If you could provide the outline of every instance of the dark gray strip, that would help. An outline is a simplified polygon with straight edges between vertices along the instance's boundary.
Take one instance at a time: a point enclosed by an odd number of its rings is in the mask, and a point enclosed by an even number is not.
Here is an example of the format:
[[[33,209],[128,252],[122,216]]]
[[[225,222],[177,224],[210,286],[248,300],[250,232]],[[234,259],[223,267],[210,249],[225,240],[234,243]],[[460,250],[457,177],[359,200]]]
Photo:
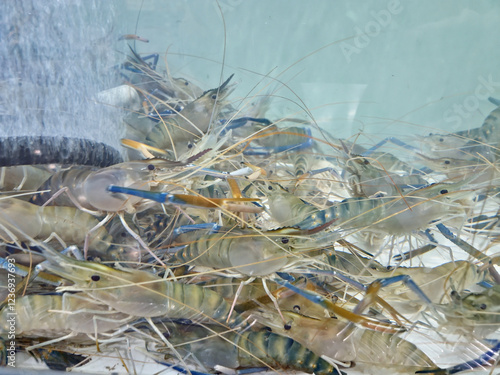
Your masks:
[[[121,155],[117,150],[103,143],[85,139],[54,136],[17,136],[13,137],[0,138],[0,166],[30,165],[45,164],[58,164],[83,165],[101,167],[105,167],[123,162]]]

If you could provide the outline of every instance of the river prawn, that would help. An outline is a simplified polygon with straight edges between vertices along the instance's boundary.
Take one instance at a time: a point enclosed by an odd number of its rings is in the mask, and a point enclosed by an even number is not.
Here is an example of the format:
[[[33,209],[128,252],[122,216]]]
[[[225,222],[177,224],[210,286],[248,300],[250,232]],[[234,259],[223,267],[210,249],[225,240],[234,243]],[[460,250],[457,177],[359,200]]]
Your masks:
[[[156,71],[156,66],[160,55],[156,54],[149,55],[143,58],[133,48],[129,46],[131,54],[123,67],[126,70],[133,73],[129,83],[144,95],[143,106],[149,107],[153,105],[153,110],[145,110],[146,114],[150,115],[158,115],[158,110],[155,105],[162,104],[170,110],[178,105],[184,106],[202,95],[203,91],[191,82],[184,78],[173,78],[166,63],[166,77]],[[150,59],[154,59],[152,63],[146,62]],[[172,110],[170,114],[176,114]]]
[[[395,196],[404,192],[414,190],[428,185],[428,182],[420,174],[406,175],[402,175],[387,171],[383,165],[377,160],[370,157],[365,157],[358,155],[352,155],[347,148],[345,144],[341,141],[345,152],[345,159],[343,162],[343,169],[351,175],[348,179],[348,185],[353,197],[364,197],[368,198],[380,196]]]
[[[216,272],[225,271],[226,273],[249,277],[248,281],[242,281],[236,293],[232,306],[234,306],[244,285],[252,281],[258,276],[268,278],[276,272],[283,272],[292,267],[294,263],[304,262],[298,253],[293,251],[294,239],[283,235],[292,234],[300,234],[300,231],[285,229],[258,233],[250,231],[232,231],[216,233],[198,237],[189,242],[187,246],[176,251],[171,261],[175,263],[214,268]],[[269,290],[266,279],[262,277],[262,286],[279,311],[276,299]],[[186,241],[185,236],[181,236],[180,241]],[[310,231],[311,233],[322,228]]]
[[[93,216],[74,207],[54,206],[39,206],[19,199],[6,197],[0,199],[0,238],[7,242],[14,242],[21,246],[19,241],[25,241],[46,240],[53,237],[60,238],[62,241],[74,244],[83,244],[87,237],[87,232],[98,225],[99,221]],[[111,245],[113,240],[104,227],[98,227],[89,237],[89,247],[93,250],[104,253]]]
[[[449,262],[433,267],[405,267],[401,266],[385,268],[372,259],[355,256],[349,253],[342,253],[337,251],[334,256],[336,260],[330,264],[347,275],[356,275],[356,279],[368,284],[376,279],[398,276],[409,277],[429,299],[433,304],[442,304],[452,302],[454,290],[465,290],[489,279],[484,271],[481,271],[480,267],[472,262],[464,261]],[[378,291],[378,295],[380,296],[400,313],[409,314],[418,312],[426,302],[421,300],[405,285],[401,286],[394,284],[386,286]],[[318,280],[324,280],[328,286],[333,285],[331,279],[335,279],[335,274],[330,277],[326,274],[317,274]]]
[[[418,174],[424,174],[422,170],[421,170],[411,163],[407,161],[401,160],[401,158],[387,151],[375,151],[381,146],[375,146],[369,149],[367,149],[356,142],[354,143],[347,140],[340,140],[337,142],[341,145],[343,149],[347,148],[348,152],[346,153],[349,155],[354,154],[359,156],[359,157],[368,159],[375,168],[382,168],[389,173],[393,172],[404,176]],[[412,153],[416,152],[416,150],[411,149]],[[364,134],[363,132],[358,135]]]
[[[233,302],[235,294],[240,288],[241,278],[238,277],[220,276],[203,273],[197,274],[193,274],[192,282],[196,284],[215,291],[227,300]],[[253,282],[247,283],[242,288],[238,297],[239,303],[235,308],[238,312],[238,306],[243,307],[244,304],[251,304],[262,299],[269,299],[269,298],[264,288],[262,279],[257,278]],[[275,283],[271,283],[268,287],[268,290],[272,292],[279,288]]]
[[[48,262],[41,263],[38,267],[51,272],[73,282],[75,285],[64,287],[60,289],[84,292],[98,301],[107,304],[120,312],[134,316],[147,317],[167,316],[171,318],[190,318],[209,323],[225,322],[230,309],[229,304],[217,293],[199,286],[167,280],[146,271],[130,269],[115,269],[99,263],[79,261],[63,255],[44,245],[44,253],[47,257]],[[233,315],[227,324],[234,326],[242,323],[242,317]]]
[[[459,262],[455,265],[452,261],[428,271],[438,276],[429,281],[431,276],[427,275],[422,279],[423,273],[419,272],[419,267],[402,269],[400,274],[382,278],[373,281],[366,287],[360,289],[366,292],[364,297],[352,311],[356,313],[360,313],[376,300],[380,296],[384,298],[384,303],[389,302],[391,307],[395,305],[398,312],[408,314],[408,306],[414,304],[414,298],[404,296],[396,292],[407,305],[395,304],[393,299],[394,289],[393,285],[401,281],[414,292],[423,305],[427,305],[433,318],[441,325],[449,326],[449,323],[455,323],[459,332],[477,335],[484,337],[487,331],[498,325],[498,316],[496,299],[498,298],[498,285],[487,287],[484,293],[466,293],[461,295],[456,291],[456,287],[463,288],[474,287],[476,282],[484,283],[484,273],[481,273],[477,267],[467,262]],[[302,291],[288,283],[286,286],[312,301],[326,306],[325,299],[315,296],[309,292]],[[413,279],[411,271],[417,271],[412,274],[422,283],[423,290]],[[352,286],[361,284],[352,282]],[[444,313],[445,319],[439,314]],[[432,282],[437,282],[431,287]],[[446,286],[449,281],[450,287]],[[442,272],[444,276],[439,276]],[[440,293],[435,294],[440,289]]]
[[[39,188],[40,193],[32,197],[32,202],[45,205],[49,203],[65,206],[76,206],[81,210],[98,216],[103,212],[107,214],[105,218],[88,231],[84,246],[85,257],[87,255],[88,241],[90,234],[104,225],[115,215],[119,217],[123,225],[127,230],[147,251],[151,252],[142,239],[127,225],[123,216],[123,211],[136,212],[141,210],[138,205],[142,202],[139,198],[132,198],[110,194],[107,189],[109,185],[118,184],[126,186],[138,187],[150,189],[152,185],[156,185],[155,178],[156,174],[163,170],[186,166],[206,152],[204,151],[182,161],[171,161],[164,159],[157,159],[128,162],[100,169],[96,169],[85,167],[74,167],[54,174]]]
[[[230,331],[225,332],[215,327],[176,324],[175,326],[170,323],[167,327],[170,333],[168,338],[181,353],[189,353],[204,366],[217,369],[219,366],[234,369],[257,368],[265,367],[274,370],[283,369],[294,370],[317,374],[344,374],[328,361],[291,338],[274,333],[268,330],[248,331],[241,333]]]
[[[471,167],[478,163],[486,161],[493,163],[498,157],[498,148],[500,140],[499,125],[499,120],[500,107],[497,107],[488,115],[481,126],[479,127],[447,134],[431,134],[417,138],[421,146],[420,149],[411,145],[405,143],[396,138],[392,137],[386,138],[370,149],[363,152],[363,156],[371,156],[373,152],[387,142],[391,142],[410,151],[421,163],[432,170],[452,169],[454,164],[454,167],[467,165]],[[488,99],[493,103],[498,105],[498,100],[491,98]]]
[[[194,168],[186,174],[157,173],[157,170],[142,180],[143,186],[133,186],[143,190],[157,190],[152,193],[170,195],[164,205],[135,201],[123,191],[113,193],[99,191],[104,196],[112,197],[126,202],[123,211],[101,211],[100,214],[109,212],[127,212],[127,209],[132,214],[124,217],[126,224],[146,239],[145,242],[163,262],[168,263],[164,257],[169,251],[171,240],[176,235],[173,233],[180,224],[194,223],[208,223],[217,220],[219,225],[231,227],[237,223],[243,227],[241,229],[230,229],[227,236],[220,240],[213,240],[213,246],[209,242],[198,242],[199,234],[182,235],[189,244],[187,248],[198,251],[193,260],[192,254],[187,254],[185,259],[177,259],[194,266],[199,260],[200,265],[192,269],[182,267],[171,271],[160,268],[148,259],[140,247],[130,248],[130,251],[116,255],[106,259],[103,256],[101,259],[120,260],[120,263],[111,267],[113,270],[126,271],[122,268],[126,261],[134,261],[139,264],[130,265],[153,275],[163,275],[163,272],[172,272],[177,277],[183,278],[177,280],[189,280],[187,283],[192,284],[204,277],[205,270],[209,276],[216,273],[226,275],[236,269],[230,265],[217,263],[215,256],[220,255],[226,260],[232,257],[225,251],[226,248],[238,251],[249,248],[243,239],[225,242],[226,237],[249,236],[265,240],[275,248],[281,246],[291,252],[294,249],[290,243],[279,243],[282,237],[275,237],[268,232],[277,226],[296,226],[293,230],[306,231],[328,224],[336,213],[342,216],[325,229],[320,235],[332,234],[324,243],[319,239],[318,233],[304,233],[298,237],[306,238],[307,241],[319,246],[311,250],[298,248],[297,255],[285,254],[292,262],[284,267],[290,274],[273,275],[273,278],[283,277],[293,279],[294,277],[300,281],[291,283],[298,285],[307,277],[308,289],[313,282],[310,279],[318,282],[314,290],[320,290],[324,286],[321,295],[335,302],[336,305],[347,306],[347,312],[351,312],[363,292],[353,292],[353,287],[340,279],[326,285],[319,283],[320,278],[324,275],[315,274],[304,267],[332,269],[339,271],[345,264],[324,264],[324,252],[330,249],[334,241],[332,239],[338,239],[337,243],[346,248],[349,240],[355,246],[366,247],[367,252],[373,252],[376,255],[351,265],[346,274],[364,285],[376,279],[392,275],[416,274],[416,284],[421,285],[433,304],[446,303],[452,289],[455,288],[465,297],[468,292],[463,289],[472,286],[474,288],[476,275],[478,280],[484,273],[473,275],[472,273],[479,267],[471,262],[464,263],[460,262],[450,263],[449,269],[439,267],[427,273],[430,268],[426,258],[414,258],[412,262],[419,262],[421,267],[401,267],[399,263],[390,269],[385,269],[384,254],[381,258],[373,248],[355,242],[365,235],[384,236],[388,240],[399,241],[404,235],[411,249],[413,240],[419,242],[424,233],[419,231],[433,229],[437,221],[449,224],[455,233],[460,233],[461,223],[466,222],[472,211],[474,215],[484,214],[484,210],[479,206],[486,202],[490,211],[490,205],[496,204],[493,189],[485,196],[482,189],[479,193],[473,193],[470,198],[462,200],[459,195],[477,188],[477,180],[464,181],[462,186],[443,183],[443,175],[447,176],[450,181],[458,174],[446,171],[446,169],[433,168],[434,170],[423,173],[418,170],[423,163],[418,157],[406,158],[405,163],[391,154],[373,152],[366,156],[361,148],[353,147],[344,160],[331,148],[323,150],[323,154],[315,146],[308,147],[313,134],[307,130],[315,130],[314,118],[308,124],[295,124],[295,129],[277,127],[286,120],[269,121],[270,124],[266,125],[267,116],[264,112],[247,115],[245,109],[233,109],[229,105],[223,108],[215,108],[219,110],[217,118],[214,116],[207,131],[203,135],[192,127],[188,127],[190,139],[177,144],[173,143],[165,130],[162,134],[172,144],[166,146],[166,150],[154,149],[153,143],[140,147],[145,158],[156,155],[169,155],[175,150],[179,155],[185,151],[189,155],[205,141],[207,144],[199,149],[212,148],[217,149],[217,154],[207,154],[202,166],[226,171],[230,173],[241,166],[240,163],[254,167],[255,173],[236,180],[243,191],[228,189],[223,178],[219,175],[199,178],[199,175],[194,175]],[[182,89],[177,92],[176,89],[182,87],[181,80],[173,82],[170,73],[157,75],[147,69],[157,70],[153,66],[157,63],[148,64],[150,60],[136,56],[134,50],[129,58],[129,67],[140,72],[124,72],[135,81],[135,85],[142,95],[142,110],[132,114],[137,117],[133,121],[149,123],[149,128],[160,129],[162,122],[172,122],[185,112],[187,118],[186,106],[202,94],[194,95],[186,90],[186,99],[182,98]],[[375,332],[356,327],[340,350],[349,351],[346,346],[358,347],[352,350],[361,355],[358,358],[345,355],[344,361],[369,362],[366,371],[372,373],[371,362],[386,361],[386,372],[412,372],[426,366],[412,367],[416,363],[424,364],[426,356],[420,356],[420,345],[413,346],[396,334]],[[245,349],[244,337],[242,343],[236,337],[243,337],[243,333],[235,329],[240,327],[240,324],[225,323],[230,314],[213,322],[209,318],[199,318],[200,310],[208,315],[214,315],[214,309],[209,310],[195,304],[192,311],[179,304],[179,314],[172,314],[173,319],[205,323],[209,329],[203,328],[206,333],[216,336],[212,342],[209,338],[198,343],[186,344],[186,350],[182,354],[192,354],[210,362],[206,367],[223,366],[225,363],[218,363],[214,358],[223,358],[226,354],[232,362],[227,364],[230,368],[248,367],[238,362],[238,356],[234,355],[235,344]],[[279,330],[298,331],[298,334],[308,339],[310,333],[314,337],[315,333],[322,339],[316,342],[313,338],[302,344],[317,355],[323,354],[316,348],[323,344],[322,350],[334,350],[333,345],[327,345],[325,342],[341,341],[341,338],[323,335],[310,327],[315,325],[312,323],[309,325],[311,319],[320,326],[324,323],[333,326],[336,323],[341,322],[337,327],[341,330],[350,324],[334,312],[330,313],[331,318],[325,318],[325,306],[308,301],[307,305],[313,305],[319,308],[314,318],[308,316],[306,302],[302,306],[301,314],[289,315],[285,303],[278,297],[289,292],[283,288],[271,292],[283,303],[279,305],[283,309],[286,322],[281,321],[273,307],[266,308],[270,321],[277,322],[273,327],[270,323],[263,323],[272,329],[272,334],[277,334]],[[85,288],[82,292],[92,300],[90,293],[94,292],[100,299],[99,303],[110,298],[104,294],[107,287],[100,287],[101,280],[111,285],[108,291],[121,297],[132,293],[134,295],[149,293],[150,288],[141,288],[143,286],[138,280],[121,280],[121,285],[107,279],[108,274],[115,275],[109,268],[102,268],[93,263],[84,263],[93,273],[81,277],[90,280],[88,284],[78,280],[73,288]],[[244,275],[246,277],[256,277],[255,283],[258,287],[246,297],[241,296],[244,301],[234,307],[238,314],[249,314],[256,312],[249,309],[262,309],[265,304],[270,306],[268,298],[260,286],[262,283],[260,276],[269,277],[266,274]],[[401,305],[420,305],[415,301],[415,296],[406,287],[388,286],[377,292],[384,299],[395,290],[397,294],[388,301],[391,305],[399,302]],[[287,188],[286,192],[291,195],[285,197],[280,201],[278,198],[271,198],[271,191],[260,191],[255,195],[251,188],[244,189],[249,179],[254,185],[262,179],[264,184],[269,179]],[[390,329],[396,330],[396,325],[388,322],[387,313],[382,305],[373,306],[366,314],[363,313],[358,317],[368,318],[369,323],[388,323],[389,327],[381,325],[380,330]],[[147,319],[153,319],[160,330],[163,324],[169,327],[171,336],[161,331],[165,339],[185,340],[190,328],[171,328],[162,314],[148,317]],[[255,339],[258,343],[262,342],[262,350],[274,354],[287,353],[286,347],[270,344],[272,335],[272,342],[289,342],[281,339],[274,340],[274,335],[260,334]],[[444,262],[454,259],[456,253],[447,253],[446,239],[438,234],[437,241],[423,239],[441,251],[438,256],[442,256]],[[240,220],[228,212],[231,209],[228,206],[239,202],[230,199],[248,199],[241,206],[256,209],[252,212],[242,212],[254,215],[240,216]],[[282,369],[298,369],[290,355],[286,358],[285,364],[268,358],[262,360],[279,371]],[[222,325],[233,327],[235,340],[228,347],[217,344],[221,336],[229,337],[222,333]],[[63,267],[73,279],[79,279],[78,268],[83,266],[63,259]],[[405,326],[419,334],[422,328],[421,322],[409,317],[410,312],[404,311],[404,318],[411,319],[411,322],[405,320]],[[152,217],[162,212],[168,224],[153,230]],[[229,304],[234,295],[241,277],[229,281],[232,284],[227,295],[222,296]],[[349,114],[349,126],[353,118],[361,120],[364,102],[354,103],[360,106],[358,112],[352,106]],[[184,287],[170,289],[182,289],[185,294],[180,299],[187,304],[190,298],[187,294],[201,294],[198,289],[185,289]],[[60,266],[54,265],[62,259],[54,254],[48,255],[49,259],[46,264],[55,269],[55,274]],[[453,190],[453,193],[442,193],[431,186],[418,190],[417,188],[435,182],[441,183],[440,190]],[[445,333],[440,342],[443,343],[454,339],[446,335],[446,332],[441,331],[440,325],[428,329],[435,331],[438,334]],[[480,232],[471,234],[480,239],[489,237],[491,233],[487,227]],[[152,338],[144,329],[145,342],[148,350],[151,344],[160,340]],[[338,128],[340,133],[340,127],[336,117],[335,120],[321,116],[321,121],[328,122],[335,126],[335,132]],[[213,146],[226,134],[228,135],[223,144],[228,147],[224,151]],[[246,241],[257,248],[266,250],[266,245],[261,241]],[[171,81],[170,92],[153,81]],[[409,176],[413,169],[422,174],[413,178],[403,179]],[[151,129],[142,134],[138,141],[145,142],[145,136],[151,134]],[[141,274],[143,279],[156,284],[162,278],[159,276],[152,281]],[[340,171],[345,170],[344,175],[351,175],[352,178],[344,182]],[[260,363],[254,359],[248,360],[249,366],[255,367]],[[261,128],[271,125],[268,132],[254,133]],[[329,167],[325,172],[318,172],[312,168]],[[179,222],[176,217],[182,209],[185,213]],[[243,263],[244,271],[252,270],[251,265]],[[282,113],[269,119],[286,119]],[[228,75],[221,70],[221,84]],[[394,163],[389,169],[384,157]],[[269,269],[258,268],[258,271],[274,271],[274,268]],[[436,299],[425,288],[428,287],[437,296]],[[301,146],[303,149],[300,152],[304,158],[296,157]],[[158,293],[151,300],[158,304]],[[132,334],[128,331],[121,332],[124,337]],[[235,127],[239,123],[247,122],[244,127]],[[362,202],[373,199],[371,206]],[[262,122],[244,119],[248,116]],[[164,354],[168,349],[162,347],[159,350]],[[205,115],[210,118],[213,113],[206,111]],[[249,301],[246,298],[256,297],[256,301]],[[272,95],[262,95],[267,101]],[[309,111],[304,102],[297,104],[306,106],[305,113]],[[240,137],[238,146],[233,139]],[[302,135],[287,134],[289,132],[302,133]],[[429,207],[429,211],[419,209],[425,206]],[[320,181],[327,181],[320,189]],[[144,311],[137,307],[137,311],[143,315]],[[184,195],[175,195],[180,189]],[[440,157],[430,156],[440,162]],[[310,266],[309,260],[314,260],[314,265]],[[353,370],[347,369],[346,372],[357,371],[355,367]],[[66,286],[71,277],[67,275]],[[163,299],[166,292],[160,291]],[[450,305],[450,310],[459,305]],[[110,233],[115,232],[106,225]],[[467,150],[474,149],[467,144]],[[352,187],[347,193],[345,187]],[[270,240],[277,241],[277,247]],[[219,4],[222,7],[227,7],[227,4]],[[388,171],[379,168],[380,164]],[[113,304],[119,303],[111,298]],[[252,201],[250,199],[260,199],[260,201]],[[208,254],[212,250],[217,254]],[[432,367],[431,360],[427,368]],[[349,197],[349,192],[356,197]],[[397,363],[404,363],[402,368]],[[174,180],[168,178],[173,174]],[[381,251],[387,248],[380,246]],[[198,142],[198,137],[204,138]],[[115,186],[125,186],[117,183]],[[397,222],[402,217],[402,223]],[[212,288],[203,285],[205,289]],[[227,97],[222,104],[224,107]],[[326,330],[331,333],[334,329]],[[461,276],[463,270],[463,284]],[[294,303],[287,299],[287,303]],[[292,321],[289,325],[283,324]],[[211,269],[206,271],[208,265]],[[203,210],[198,207],[203,205]],[[164,355],[158,354],[163,359]],[[487,159],[491,163],[489,155]],[[319,166],[324,160],[328,160]],[[492,242],[492,250],[495,243]],[[461,269],[455,270],[455,266]],[[359,206],[359,210],[354,207]],[[454,146],[456,152],[457,146]],[[316,215],[314,219],[311,216]]]
[[[43,346],[66,340],[73,342],[84,342],[91,343],[97,339],[98,334],[105,334],[118,328],[136,318],[113,310],[108,305],[99,303],[82,294],[65,294],[31,295],[16,298],[15,304],[12,309],[10,305],[3,308],[0,312],[2,324],[0,328],[0,335],[6,335],[10,328],[9,319],[15,310],[15,332],[18,337],[30,337],[49,338],[53,339],[30,347],[33,348]]]
[[[257,155],[266,156],[292,151],[297,151],[309,148],[313,146],[313,141],[310,128],[292,127],[287,128],[271,129],[267,129],[258,133],[253,136],[258,146],[250,146],[245,148],[243,152],[246,155]]]
[[[263,309],[259,309],[250,312],[252,317],[256,318],[258,322],[272,328],[273,332],[292,338],[319,355],[325,356],[341,363],[347,364],[351,363],[356,370],[358,366],[365,367],[387,368],[393,371],[400,371],[419,370],[436,366],[430,358],[413,344],[401,338],[394,334],[358,328],[346,339],[341,333],[347,328],[347,323],[338,319],[324,318],[312,318],[297,312],[283,310],[287,325],[283,326],[280,321],[275,321],[274,315]]]
[[[290,212],[289,217],[307,215],[306,219],[292,225],[302,229],[309,229],[323,225],[327,222],[334,220],[334,225],[343,229],[360,228],[372,231],[381,231],[388,234],[404,234],[420,228],[424,228],[433,220],[443,218],[447,215],[464,215],[464,206],[452,202],[471,194],[469,191],[459,191],[463,184],[434,184],[411,192],[400,197],[348,198],[325,209],[313,209],[308,207],[304,208],[306,204],[297,199],[286,195],[284,200],[289,199],[288,207],[283,204]],[[304,215],[299,210],[306,210]]]
[[[282,226],[294,227],[308,219],[311,215],[316,214],[321,210],[313,205],[305,202],[294,194],[289,193],[277,185],[273,185],[269,184],[265,192],[270,213],[273,219],[277,221]]]
[[[198,98],[185,106],[183,110],[179,112],[175,112],[177,116],[160,121],[150,132],[146,138],[146,142],[157,148],[172,151],[176,157],[185,153],[190,145],[207,133],[213,121],[217,119],[219,112],[224,100],[232,90],[229,82],[233,76],[231,75],[220,87],[206,91]]]
[[[68,206],[73,206],[77,205],[80,209],[85,210],[119,211],[127,209],[132,210],[132,205],[138,201],[128,201],[110,196],[105,189],[110,184],[122,183],[126,186],[139,186],[143,188],[149,188],[151,180],[153,180],[154,161],[148,162],[138,161],[136,162],[128,162],[121,165],[115,165],[107,168],[97,169],[91,167],[75,166],[69,169],[53,174],[39,189],[40,192],[31,199],[33,203],[40,205],[46,205],[48,201],[53,204]],[[62,194],[62,189],[67,191],[66,195]],[[153,167],[149,169],[148,165],[152,165]]]
[[[87,232],[84,244],[84,252],[86,258],[88,249],[88,243],[91,233],[97,230],[105,224],[117,213],[129,232],[141,245],[147,249],[147,245],[128,227],[123,218],[122,211],[133,211],[137,209],[138,199],[129,200],[110,196],[105,189],[109,184],[119,182],[130,186],[150,187],[150,183],[153,179],[154,162],[148,163],[138,161],[96,170],[88,167],[75,167],[54,174],[40,188],[41,193],[32,197],[32,201],[41,205],[50,203],[65,206],[75,206],[81,210],[97,216],[104,212],[108,213],[106,217]],[[147,167],[151,165],[153,168]]]
[[[278,232],[274,233],[270,232],[260,234],[249,231],[232,231],[206,235],[197,237],[192,235],[190,240],[183,235],[175,241],[188,242],[187,246],[183,247],[174,254],[172,261],[176,263],[204,266],[250,276],[261,276],[270,274],[284,269],[289,262],[288,257],[292,255],[289,239]]]
[[[167,101],[173,100],[172,106],[176,106],[177,100],[182,100],[170,82],[164,79],[163,75],[156,72],[156,66],[158,62],[159,55],[157,53],[143,58],[129,45],[131,55],[129,55],[127,60],[122,66],[128,73],[132,73],[131,77],[126,76],[127,83],[133,87],[145,97],[144,101],[147,103],[152,95],[159,99]],[[154,59],[150,64],[146,61],[151,59]]]

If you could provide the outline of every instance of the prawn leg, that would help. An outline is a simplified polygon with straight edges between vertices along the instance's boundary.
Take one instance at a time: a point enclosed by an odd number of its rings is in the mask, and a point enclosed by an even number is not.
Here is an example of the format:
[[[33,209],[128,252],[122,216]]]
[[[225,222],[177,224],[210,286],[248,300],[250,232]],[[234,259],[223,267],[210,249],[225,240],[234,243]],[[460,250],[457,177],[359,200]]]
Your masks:
[[[247,212],[256,213],[261,212],[261,208],[229,203],[227,202],[257,202],[261,200],[258,198],[209,198],[201,196],[197,196],[182,194],[172,194],[164,192],[154,192],[111,185],[110,185],[107,190],[113,193],[119,193],[137,196],[143,198],[152,200],[157,202],[181,206],[187,206],[199,208],[226,208],[230,210],[241,212]]]
[[[489,257],[469,244],[465,241],[459,238],[451,232],[451,230],[441,223],[435,225],[441,233],[449,240],[458,246],[463,250],[476,259],[480,261],[488,261]]]
[[[188,225],[184,225],[176,228],[173,231],[173,235],[172,237],[174,238],[182,234],[188,233],[194,231],[205,229],[209,230],[208,231],[208,234],[211,234],[218,233],[221,228],[223,227],[214,222],[211,223],[204,223]]]
[[[422,255],[436,248],[438,244],[438,243],[434,237],[431,233],[429,229],[427,229],[424,233],[427,237],[431,243],[420,247],[421,248],[414,249],[404,253],[395,255],[393,258],[395,261],[399,262],[411,259],[415,257],[416,256]]]
[[[126,222],[122,213],[119,213],[118,215],[122,224],[127,231],[144,249],[149,252],[154,259],[160,263],[163,267],[167,268],[167,267],[163,261],[151,250],[138,234],[134,232]]]
[[[73,332],[72,332],[68,334],[54,339],[42,342],[38,344],[26,347],[26,349],[28,352],[34,349],[53,344],[59,342],[69,339],[78,335],[77,333]]]
[[[401,316],[393,307],[375,293],[382,287],[386,286],[398,281],[402,281],[420,296],[421,294],[424,299],[428,299],[416,284],[408,276],[408,280],[400,280],[400,279],[392,281],[384,285],[373,284],[367,287],[356,281],[335,271],[313,270],[314,273],[333,276],[349,284],[355,288],[366,293],[370,296],[363,305],[363,300],[359,303],[353,311],[354,313],[361,314],[367,306],[375,302],[379,304],[389,311],[392,316],[397,323],[402,324],[398,318],[398,315]],[[394,276],[395,278],[400,276]]]
[[[488,266],[488,270],[491,276],[497,284],[500,284],[500,276],[494,267],[491,263],[491,258],[480,251],[465,241],[459,238],[450,231],[446,226],[441,223],[435,225],[441,233],[449,240],[458,246],[476,259],[490,265]]]
[[[272,123],[271,121],[265,118],[242,117],[240,118],[233,119],[229,120],[225,120],[225,119],[220,120],[220,124],[224,126],[220,133],[221,137],[222,136],[229,131],[233,129],[236,129],[243,126],[248,122],[254,122],[259,123],[266,126],[270,126]]]
[[[402,141],[395,137],[387,137],[372,147],[368,149],[361,153],[361,156],[368,156],[370,155],[381,147],[385,144],[389,142],[406,149],[414,152],[418,152],[417,148],[406,143]]]
[[[172,369],[182,374],[189,374],[189,373],[193,375],[212,375],[210,374],[193,370],[188,370],[188,369],[181,366],[172,364],[153,358],[154,361],[159,364],[163,365]]]
[[[248,280],[240,282],[240,283],[236,292],[235,291],[235,296],[231,305],[230,310],[228,314],[228,316],[226,320],[226,323],[230,321],[230,318],[233,312],[236,305],[237,300],[240,295],[242,290],[244,286],[249,284],[255,280],[255,277],[250,277]],[[263,283],[264,285],[264,281],[263,279]]]
[[[432,302],[411,278],[410,276],[406,275],[399,275],[386,278],[378,279],[371,283],[366,289],[366,295],[355,308],[353,312],[360,314],[370,305],[375,301],[377,293],[381,288],[385,287],[398,282],[402,282],[411,290],[425,303],[434,311],[434,307]]]
[[[87,256],[89,244],[90,235],[94,232],[98,230],[102,227],[112,219],[114,215],[114,213],[108,213],[104,219],[102,220],[92,228],[89,230],[85,236],[84,245],[84,259],[87,259]]]

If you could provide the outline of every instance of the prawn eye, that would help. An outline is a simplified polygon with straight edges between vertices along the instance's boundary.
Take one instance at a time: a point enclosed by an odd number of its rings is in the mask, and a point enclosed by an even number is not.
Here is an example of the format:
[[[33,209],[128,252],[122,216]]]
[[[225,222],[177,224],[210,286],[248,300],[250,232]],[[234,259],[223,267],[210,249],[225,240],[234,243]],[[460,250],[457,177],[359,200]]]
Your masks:
[[[445,159],[444,164],[449,165],[451,163],[450,160],[446,160]]]
[[[440,194],[447,194],[448,192],[448,190],[444,189],[440,191]]]
[[[273,187],[269,185],[268,188],[268,190],[273,190]]]
[[[293,309],[295,312],[299,312],[300,310],[301,309],[299,305],[295,305],[294,304]]]
[[[147,167],[148,170],[153,171],[155,168],[156,167],[152,164],[149,164]]]
[[[100,280],[100,276],[98,275],[92,275],[91,278],[92,281],[96,282]]]
[[[188,149],[190,149],[194,146],[192,145],[194,144],[190,143],[187,145]]]
[[[444,142],[444,138],[440,138],[439,141],[440,142]]]
[[[286,323],[284,326],[285,331],[286,330],[290,330],[292,328],[290,323]]]
[[[484,304],[479,305],[479,308],[482,310],[486,310],[487,306],[487,305],[483,303]]]
[[[217,98],[217,95],[215,94],[214,94],[210,97],[214,100],[218,99]]]
[[[281,240],[281,241],[283,244],[287,244],[289,241],[289,239],[285,237],[284,236]]]

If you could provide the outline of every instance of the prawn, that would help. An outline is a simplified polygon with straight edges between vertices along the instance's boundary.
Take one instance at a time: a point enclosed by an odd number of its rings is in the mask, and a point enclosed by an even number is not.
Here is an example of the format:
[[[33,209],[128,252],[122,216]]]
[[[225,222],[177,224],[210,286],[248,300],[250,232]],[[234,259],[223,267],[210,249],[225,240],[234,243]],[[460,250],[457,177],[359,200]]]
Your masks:
[[[393,334],[358,328],[347,339],[343,339],[341,333],[346,328],[348,323],[339,320],[328,318],[313,318],[293,311],[283,311],[288,326],[283,326],[280,321],[276,321],[273,316],[266,310],[260,309],[251,312],[251,316],[255,318],[260,323],[270,327],[276,333],[292,338],[319,355],[346,364],[350,363],[355,364],[355,368],[365,366],[388,367],[392,370],[400,369],[408,371],[413,369],[418,370],[436,366],[434,362],[422,351],[413,344]]]
[[[96,339],[98,333],[106,333],[116,329],[135,318],[111,309],[107,305],[96,302],[81,294],[72,294],[66,293],[62,295],[30,295],[16,298],[14,309],[16,315],[15,334],[20,337],[46,337],[55,339],[28,348],[28,349],[51,344],[57,342],[70,339],[74,342],[83,342]],[[0,335],[6,335],[10,328],[8,317],[12,314],[10,306],[6,306],[0,312]],[[97,334],[93,338],[91,334]]]
[[[79,261],[63,255],[44,245],[43,249],[48,261],[36,266],[40,269],[49,271],[74,283],[74,285],[60,288],[61,292],[66,290],[81,291],[95,299],[110,306],[121,313],[148,318],[153,317],[185,318],[189,317],[198,319],[203,322],[216,323],[225,322],[231,306],[219,295],[215,292],[196,285],[180,283],[163,279],[151,273],[142,270],[128,269],[119,270],[97,263],[86,261]],[[231,326],[239,325],[243,320],[239,315],[234,315],[228,322]]]
[[[169,340],[182,352],[190,353],[205,366],[212,368],[219,366],[235,369],[240,368],[252,368],[264,366],[273,369],[288,369],[317,374],[334,374],[339,375],[344,374],[333,365],[293,339],[265,330],[249,331],[238,333],[232,331],[224,332],[214,328],[191,325],[183,325],[177,324],[173,327],[170,323],[167,327],[170,333]]]
[[[471,193],[467,191],[456,190],[464,185],[462,182],[457,184],[437,184],[416,190],[402,197],[356,198],[348,198],[326,209],[317,211],[301,222],[295,225],[300,228],[309,228],[324,224],[324,223],[336,218],[335,224],[343,229],[356,228],[363,228],[368,230],[379,231],[389,234],[401,234],[427,226],[430,221],[441,219],[447,215],[459,215],[464,213],[463,205],[453,204],[453,201]],[[441,200],[452,201],[445,205]]]
[[[95,227],[99,222],[93,216],[74,207],[52,206],[40,206],[14,198],[2,198],[0,201],[0,238],[7,242],[15,242],[20,246],[19,241],[27,241],[51,239],[54,236],[61,239],[62,241],[74,244],[80,244],[84,242],[87,237],[87,232],[86,228],[90,229]],[[104,227],[98,227],[89,238],[89,245],[92,250],[104,253],[111,245],[112,239]]]

